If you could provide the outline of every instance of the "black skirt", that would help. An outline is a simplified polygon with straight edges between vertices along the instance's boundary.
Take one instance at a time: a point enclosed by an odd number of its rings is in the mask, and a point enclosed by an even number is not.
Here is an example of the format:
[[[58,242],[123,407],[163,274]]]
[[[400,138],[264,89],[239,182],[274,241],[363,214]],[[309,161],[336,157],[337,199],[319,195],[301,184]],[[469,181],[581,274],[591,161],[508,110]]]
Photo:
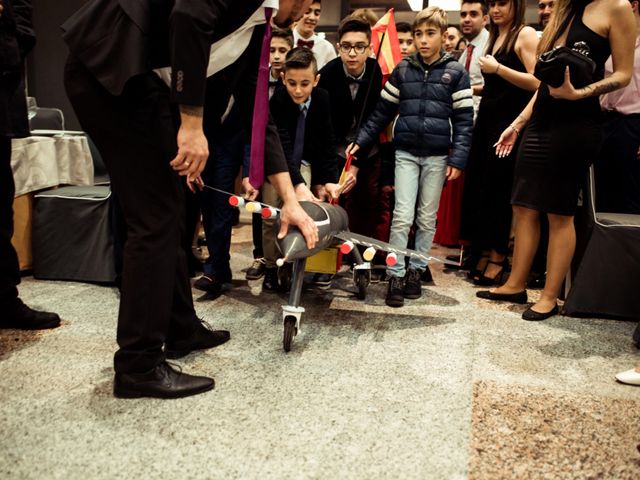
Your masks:
[[[576,211],[579,193],[589,168],[600,151],[603,141],[602,116],[597,98],[574,101],[557,100],[550,97],[546,86],[541,86],[530,121],[523,134],[517,156],[511,200],[512,205],[520,206],[551,214],[573,216]]]

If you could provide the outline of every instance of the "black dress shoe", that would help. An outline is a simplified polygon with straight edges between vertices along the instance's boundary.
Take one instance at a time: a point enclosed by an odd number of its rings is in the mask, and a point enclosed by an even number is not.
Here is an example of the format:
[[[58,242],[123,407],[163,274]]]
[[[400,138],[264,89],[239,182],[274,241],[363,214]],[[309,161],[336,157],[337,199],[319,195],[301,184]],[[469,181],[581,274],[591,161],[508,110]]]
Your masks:
[[[6,308],[0,307],[3,317],[0,321],[0,328],[6,328],[28,330],[50,329],[58,327],[61,321],[59,316],[55,313],[40,311],[32,309],[26,305],[17,297],[12,306]]]
[[[214,379],[208,377],[189,375],[173,369],[167,362],[163,362],[150,371],[142,373],[116,373],[114,381],[114,396],[121,398],[129,398],[150,397],[167,399],[185,397],[205,392],[214,388]]]
[[[528,300],[526,291],[519,292],[511,294],[506,294],[496,293],[489,291],[478,291],[475,295],[479,298],[491,300],[496,301],[503,301],[520,304],[525,304]]]
[[[215,347],[225,343],[230,339],[230,332],[225,330],[214,330],[206,323],[201,321],[197,328],[190,337],[176,341],[168,340],[165,346],[165,356],[170,359],[174,359],[181,358],[196,350],[202,350]]]
[[[204,291],[208,293],[216,295],[222,292],[225,285],[231,283],[231,279],[228,279],[226,282],[218,278],[214,275],[203,275],[194,282],[193,287],[199,290]]]
[[[535,311],[531,308],[528,308],[522,315],[522,319],[529,321],[540,321],[545,320],[553,316],[558,314],[559,310],[557,303],[550,311],[543,313]]]

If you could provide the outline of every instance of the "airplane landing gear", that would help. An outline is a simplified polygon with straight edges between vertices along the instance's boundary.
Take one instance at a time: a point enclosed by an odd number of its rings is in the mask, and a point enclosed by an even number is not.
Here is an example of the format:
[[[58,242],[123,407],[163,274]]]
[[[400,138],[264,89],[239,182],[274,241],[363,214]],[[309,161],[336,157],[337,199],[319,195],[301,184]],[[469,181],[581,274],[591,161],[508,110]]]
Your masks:
[[[371,281],[371,265],[367,262],[362,264],[354,266],[353,271],[353,280],[355,285],[357,289],[356,296],[359,300],[365,300],[367,292],[368,287]]]
[[[300,321],[304,308],[300,306],[301,293],[305,270],[306,258],[295,260],[293,265],[293,269],[291,277],[291,287],[289,297],[289,304],[282,306],[283,314],[283,346],[285,353],[290,351],[293,338],[300,332]]]

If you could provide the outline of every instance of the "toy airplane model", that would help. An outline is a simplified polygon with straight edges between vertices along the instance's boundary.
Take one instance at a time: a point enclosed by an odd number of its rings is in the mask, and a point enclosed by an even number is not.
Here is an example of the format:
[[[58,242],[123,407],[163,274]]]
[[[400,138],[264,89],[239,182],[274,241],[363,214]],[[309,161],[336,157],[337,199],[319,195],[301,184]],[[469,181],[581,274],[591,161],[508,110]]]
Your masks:
[[[286,352],[290,351],[293,338],[299,333],[301,316],[305,310],[300,304],[306,260],[323,249],[336,246],[342,254],[352,253],[355,263],[353,267],[353,277],[357,290],[356,297],[364,301],[371,278],[371,261],[378,251],[387,252],[386,264],[391,267],[399,261],[404,261],[404,256],[421,258],[426,261],[434,260],[443,263],[457,266],[458,263],[432,256],[428,256],[413,250],[396,247],[384,242],[348,231],[348,219],[346,211],[341,206],[323,203],[301,201],[300,204],[303,209],[314,221],[318,229],[318,241],[313,249],[309,249],[300,230],[294,226],[290,226],[287,235],[278,241],[278,246],[282,256],[276,263],[280,268],[287,262],[293,263],[288,304],[283,306],[283,347]],[[247,201],[242,197],[205,185],[204,187],[229,195],[229,204],[239,208],[244,207],[252,213],[260,212],[264,219],[277,218],[276,223],[279,230],[279,209],[261,202]],[[354,245],[360,245],[366,248],[362,254]]]

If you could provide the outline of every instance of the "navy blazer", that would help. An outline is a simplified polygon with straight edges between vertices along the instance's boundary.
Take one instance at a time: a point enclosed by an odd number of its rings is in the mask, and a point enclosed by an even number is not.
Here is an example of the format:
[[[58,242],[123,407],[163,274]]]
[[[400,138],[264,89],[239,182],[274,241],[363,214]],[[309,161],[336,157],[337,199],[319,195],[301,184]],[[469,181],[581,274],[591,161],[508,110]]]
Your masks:
[[[312,174],[311,185],[318,185],[328,183],[336,183],[338,179],[338,166],[335,141],[331,119],[330,101],[328,92],[320,88],[314,88],[311,95],[311,102],[306,115],[303,154],[303,159],[310,163]],[[300,107],[293,102],[285,87],[280,87],[275,90],[270,102],[270,111],[278,130],[289,166],[289,170],[294,184],[302,183],[303,179],[299,172],[299,167],[293,164],[292,154],[296,136],[297,124],[300,113]]]

